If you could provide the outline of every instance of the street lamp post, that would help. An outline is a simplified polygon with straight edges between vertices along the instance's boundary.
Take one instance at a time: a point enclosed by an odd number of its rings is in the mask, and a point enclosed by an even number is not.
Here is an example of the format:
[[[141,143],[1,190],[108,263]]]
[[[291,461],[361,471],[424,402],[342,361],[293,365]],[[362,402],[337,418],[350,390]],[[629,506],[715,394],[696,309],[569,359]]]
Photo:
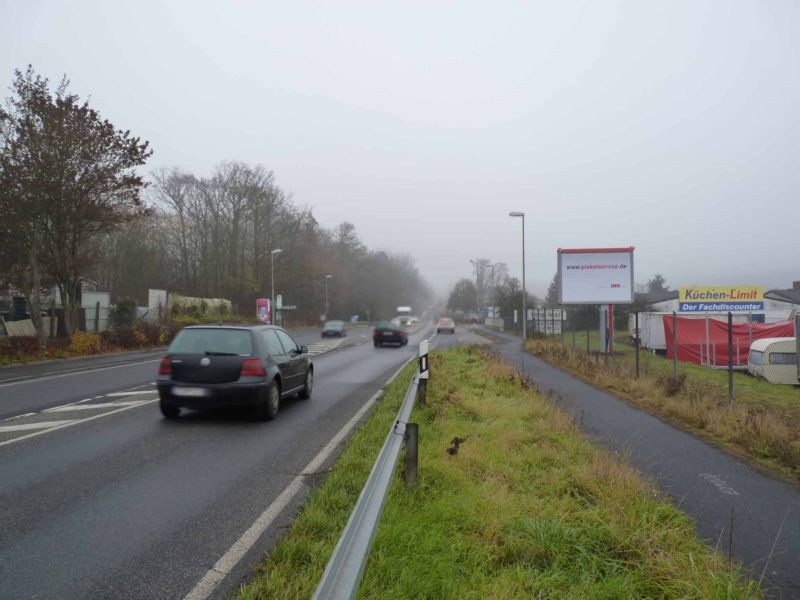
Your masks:
[[[527,332],[526,295],[525,264],[525,212],[513,211],[509,213],[509,217],[521,217],[522,221],[522,333],[523,345],[527,337]]]
[[[271,305],[270,303],[271,311],[271,324],[275,324],[276,311],[275,306],[275,297],[274,274],[274,258],[276,254],[279,254],[283,251],[280,249],[274,249],[270,251],[271,259]]]
[[[491,291],[490,298],[492,310],[492,318],[496,317],[494,304],[495,300],[494,293],[495,295],[495,283],[494,272],[495,264],[488,265],[491,269]]]
[[[324,277],[325,287],[325,319],[328,319],[329,308],[328,293],[328,280],[332,278],[332,275],[328,274]]]
[[[479,275],[478,268],[479,270],[479,265],[478,261],[470,259],[470,262],[475,266],[476,286],[476,319],[479,320],[480,316],[480,300],[481,292],[479,284]]]

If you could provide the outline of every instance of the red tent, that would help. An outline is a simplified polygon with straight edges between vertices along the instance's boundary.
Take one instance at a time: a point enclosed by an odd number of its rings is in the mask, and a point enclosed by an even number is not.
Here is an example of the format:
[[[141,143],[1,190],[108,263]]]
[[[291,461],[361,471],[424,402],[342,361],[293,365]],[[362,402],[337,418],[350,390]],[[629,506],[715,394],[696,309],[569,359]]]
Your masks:
[[[728,326],[727,321],[709,318],[709,319],[677,317],[677,328],[678,360],[698,364],[712,364],[716,366],[728,366]],[[757,323],[733,323],[733,365],[747,364],[750,342],[750,331],[752,331],[752,340],[777,337],[795,337],[794,324],[791,320],[767,324]],[[663,319],[667,349],[667,358],[673,358],[673,317],[667,314]]]

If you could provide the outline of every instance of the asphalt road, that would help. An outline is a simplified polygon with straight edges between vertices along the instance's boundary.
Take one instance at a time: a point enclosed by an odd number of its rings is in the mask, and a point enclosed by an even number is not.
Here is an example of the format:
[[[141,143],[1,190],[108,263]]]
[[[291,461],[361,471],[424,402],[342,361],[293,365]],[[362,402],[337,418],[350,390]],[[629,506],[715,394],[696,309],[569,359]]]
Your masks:
[[[302,471],[396,370],[416,353],[416,344],[433,331],[429,325],[412,334],[409,347],[375,349],[364,332],[353,332],[338,345],[314,357],[316,373],[314,396],[310,401],[290,400],[283,403],[276,421],[255,423],[247,414],[228,412],[190,413],[175,422],[161,419],[153,383],[157,361],[59,375],[0,387],[0,405],[8,417],[0,422],[0,598],[183,598],[299,475],[303,485],[210,597],[224,597],[243,580],[291,520],[311,485],[335,458],[331,456],[313,474]],[[321,344],[318,332],[296,335],[300,344]],[[460,343],[458,334],[444,344]]]
[[[604,444],[628,457],[632,464],[653,479],[696,524],[699,535],[726,555],[729,550],[729,534],[733,509],[733,556],[750,569],[756,580],[765,572],[765,586],[773,597],[800,598],[800,488],[775,477],[710,444],[583,382],[572,376],[522,351],[520,338],[492,332],[497,341],[496,347],[505,360],[531,377],[540,391],[554,394],[560,407],[573,413],[584,431]]]

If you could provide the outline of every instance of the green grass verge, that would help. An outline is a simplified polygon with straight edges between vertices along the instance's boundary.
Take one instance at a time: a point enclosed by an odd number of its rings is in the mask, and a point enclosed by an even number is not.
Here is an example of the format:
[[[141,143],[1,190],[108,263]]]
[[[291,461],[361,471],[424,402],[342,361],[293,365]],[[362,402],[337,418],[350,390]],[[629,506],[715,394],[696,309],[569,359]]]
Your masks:
[[[728,403],[728,371],[679,362],[677,379],[672,377],[672,361],[644,351],[640,352],[640,378],[635,378],[635,353],[632,346],[618,341],[615,346],[616,356],[607,362],[602,358],[586,354],[585,347],[572,348],[571,340],[562,344],[559,338],[535,338],[527,342],[528,351],[554,365],[577,375],[591,384],[665,417],[793,481],[800,481],[800,391],[794,386],[778,385],[738,372],[734,373],[734,403]]]
[[[359,594],[360,598],[741,598],[760,596],[756,585],[741,578],[738,570],[697,539],[689,519],[657,494],[655,487],[639,478],[630,467],[583,439],[571,419],[523,383],[506,365],[482,350],[471,348],[433,353],[427,408],[416,408],[413,419],[420,424],[420,485],[408,490],[398,476],[388,499]],[[408,383],[409,370],[394,384],[367,423],[351,439],[329,477],[311,495],[288,534],[278,543],[254,579],[240,590],[237,598],[310,598],[395,415]],[[446,452],[455,436],[465,439],[454,456]]]

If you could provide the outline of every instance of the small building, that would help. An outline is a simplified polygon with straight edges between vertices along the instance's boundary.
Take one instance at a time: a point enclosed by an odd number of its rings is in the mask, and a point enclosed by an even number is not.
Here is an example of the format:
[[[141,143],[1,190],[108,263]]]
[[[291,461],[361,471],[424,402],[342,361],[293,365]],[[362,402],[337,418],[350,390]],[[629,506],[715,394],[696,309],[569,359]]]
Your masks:
[[[798,377],[798,362],[797,339],[793,337],[783,337],[781,338],[766,338],[753,341],[750,350],[748,360],[748,371],[755,376],[763,378],[773,383],[795,385],[800,384]]]
[[[776,289],[767,291],[764,295],[765,311],[768,320],[785,320],[793,318],[800,310],[800,281],[794,281],[792,288],[786,289]]]

